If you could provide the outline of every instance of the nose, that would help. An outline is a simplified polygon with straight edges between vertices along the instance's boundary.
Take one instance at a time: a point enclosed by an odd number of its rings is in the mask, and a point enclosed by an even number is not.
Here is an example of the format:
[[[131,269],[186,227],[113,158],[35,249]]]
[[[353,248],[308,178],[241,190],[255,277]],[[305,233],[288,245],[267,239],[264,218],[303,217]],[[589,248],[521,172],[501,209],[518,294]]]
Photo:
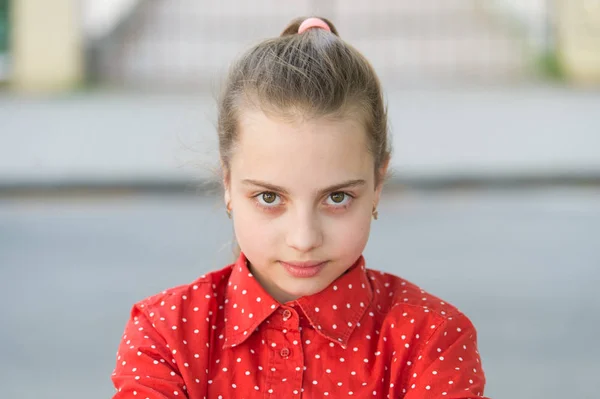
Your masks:
[[[311,211],[299,211],[294,214],[290,220],[286,239],[287,245],[295,249],[300,252],[308,252],[322,245],[323,241],[323,234],[318,217]]]

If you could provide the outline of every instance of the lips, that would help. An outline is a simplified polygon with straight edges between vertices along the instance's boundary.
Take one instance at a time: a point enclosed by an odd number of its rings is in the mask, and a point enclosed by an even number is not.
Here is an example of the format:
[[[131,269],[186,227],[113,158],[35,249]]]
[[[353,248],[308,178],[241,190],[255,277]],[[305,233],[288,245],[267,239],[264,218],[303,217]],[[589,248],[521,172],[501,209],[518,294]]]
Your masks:
[[[327,262],[325,261],[292,262],[288,262],[280,261],[280,263],[283,267],[291,276],[299,278],[308,278],[316,276],[323,268]]]

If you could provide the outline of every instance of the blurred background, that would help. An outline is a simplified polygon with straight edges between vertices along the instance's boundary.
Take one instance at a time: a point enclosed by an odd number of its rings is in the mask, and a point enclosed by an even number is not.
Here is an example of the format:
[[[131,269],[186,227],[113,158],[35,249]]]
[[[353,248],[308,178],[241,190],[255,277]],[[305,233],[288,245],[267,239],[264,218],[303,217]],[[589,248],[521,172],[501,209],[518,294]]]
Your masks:
[[[396,273],[461,308],[476,324],[484,368],[488,376],[487,395],[494,398],[597,398],[600,387],[600,298],[596,292],[600,278],[600,0],[423,0],[337,1],[69,0],[0,0],[0,379],[2,398],[108,398],[114,392],[110,380],[118,344],[132,303],[166,288],[189,282],[208,271],[223,267],[232,260],[232,229],[224,211],[218,184],[215,98],[228,65],[240,51],[263,39],[278,35],[293,17],[318,14],[334,21],[342,36],[369,57],[382,79],[388,101],[394,147],[393,171],[365,254],[369,267]]]

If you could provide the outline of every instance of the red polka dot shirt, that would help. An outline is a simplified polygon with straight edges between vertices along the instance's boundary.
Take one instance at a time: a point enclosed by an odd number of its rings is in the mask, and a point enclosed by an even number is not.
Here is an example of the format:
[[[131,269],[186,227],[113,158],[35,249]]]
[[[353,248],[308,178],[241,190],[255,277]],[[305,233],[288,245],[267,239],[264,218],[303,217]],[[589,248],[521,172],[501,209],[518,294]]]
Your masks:
[[[270,297],[249,272],[245,258],[242,253],[236,263],[202,277],[189,285],[173,288],[139,302],[133,308],[117,353],[117,365],[111,377],[116,389],[115,399],[216,398],[311,398],[335,397],[426,399],[431,398],[483,398],[485,378],[477,348],[476,331],[470,320],[453,306],[425,292],[410,282],[389,274],[367,269],[361,256],[354,265],[322,292],[282,304]]]

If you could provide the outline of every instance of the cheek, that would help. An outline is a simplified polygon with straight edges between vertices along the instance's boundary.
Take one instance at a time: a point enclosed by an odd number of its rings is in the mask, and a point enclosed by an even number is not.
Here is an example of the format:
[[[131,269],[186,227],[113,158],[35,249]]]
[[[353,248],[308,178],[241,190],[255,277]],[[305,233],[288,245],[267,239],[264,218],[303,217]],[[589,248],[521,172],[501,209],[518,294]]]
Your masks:
[[[248,255],[252,252],[260,251],[264,253],[264,248],[273,247],[274,241],[279,236],[272,224],[267,222],[258,210],[251,204],[237,205],[237,212],[234,211],[234,227],[236,239],[243,252]]]
[[[362,252],[365,246],[369,236],[371,222],[370,217],[361,213],[353,216],[352,218],[340,219],[334,223],[330,223],[325,231],[327,241],[331,246],[336,248],[340,251],[347,252]]]

